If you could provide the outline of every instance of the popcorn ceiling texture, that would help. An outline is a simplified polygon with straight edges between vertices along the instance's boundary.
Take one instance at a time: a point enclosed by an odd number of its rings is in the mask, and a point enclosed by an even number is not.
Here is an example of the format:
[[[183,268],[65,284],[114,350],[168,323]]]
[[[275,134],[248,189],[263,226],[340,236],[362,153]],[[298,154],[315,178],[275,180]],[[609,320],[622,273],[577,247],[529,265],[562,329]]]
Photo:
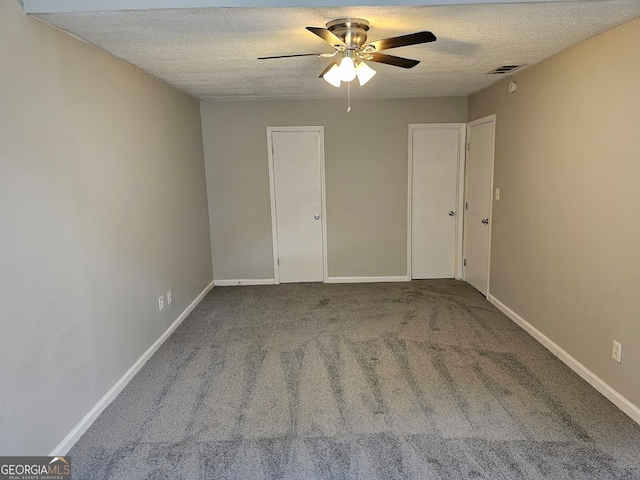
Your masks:
[[[572,46],[640,15],[640,2],[636,0],[614,0],[400,7],[368,7],[214,8],[177,9],[41,14],[37,17],[68,32],[183,91],[196,98],[222,100],[344,98],[346,87],[336,89],[317,77],[331,60],[325,58],[309,57],[259,61],[256,57],[303,53],[330,53],[333,48],[305,29],[306,25],[324,27],[327,21],[343,17],[359,17],[370,20],[369,41],[426,30],[432,31],[439,39],[434,43],[398,48],[387,53],[421,60],[421,64],[409,70],[371,62],[378,75],[363,88],[353,83],[352,96],[363,98],[387,98],[445,96],[465,96],[481,89],[503,77],[486,74],[501,65],[532,65]]]
[[[71,450],[74,479],[121,479],[367,479],[640,479],[640,427],[464,282],[441,280],[386,284],[296,284],[256,287],[215,287],[151,359]]]

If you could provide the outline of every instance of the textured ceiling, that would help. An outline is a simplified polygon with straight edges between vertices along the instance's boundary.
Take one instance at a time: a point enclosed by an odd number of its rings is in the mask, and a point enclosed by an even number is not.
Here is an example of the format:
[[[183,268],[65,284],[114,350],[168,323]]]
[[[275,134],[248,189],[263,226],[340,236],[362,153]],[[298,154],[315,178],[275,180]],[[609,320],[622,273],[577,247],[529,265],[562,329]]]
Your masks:
[[[384,98],[468,95],[502,78],[486,73],[499,66],[518,64],[532,65],[572,46],[640,15],[640,0],[600,0],[592,1],[391,7],[202,8],[87,12],[35,15],[40,19],[58,27],[197,98],[222,100],[343,98],[346,94],[346,86],[336,89],[317,77],[330,60],[325,58],[307,57],[259,61],[256,57],[299,53],[332,52],[333,48],[304,28],[308,26],[323,27],[330,20],[348,16],[366,18],[371,24],[368,41],[425,30],[431,30],[438,38],[437,42],[390,50],[390,54],[421,60],[421,64],[409,70],[376,63],[369,63],[379,73],[363,88],[353,81],[352,96],[359,98]]]

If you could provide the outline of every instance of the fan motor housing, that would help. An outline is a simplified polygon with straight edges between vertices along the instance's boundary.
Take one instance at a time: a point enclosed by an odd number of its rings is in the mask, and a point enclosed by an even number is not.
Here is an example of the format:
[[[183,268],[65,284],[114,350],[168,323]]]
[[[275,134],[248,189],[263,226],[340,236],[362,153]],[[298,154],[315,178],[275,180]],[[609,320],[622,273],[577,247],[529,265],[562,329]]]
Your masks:
[[[342,18],[331,21],[326,24],[326,28],[341,39],[350,47],[361,47],[366,41],[367,37],[367,33],[370,24],[367,20],[359,18]]]

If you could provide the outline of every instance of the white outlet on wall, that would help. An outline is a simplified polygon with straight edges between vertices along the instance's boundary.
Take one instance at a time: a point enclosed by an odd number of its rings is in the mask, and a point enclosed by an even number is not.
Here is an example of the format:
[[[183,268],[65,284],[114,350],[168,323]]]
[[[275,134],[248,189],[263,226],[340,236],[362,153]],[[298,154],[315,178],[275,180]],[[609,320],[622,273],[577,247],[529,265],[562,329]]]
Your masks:
[[[158,300],[159,311],[162,311],[164,307],[164,296],[160,296]]]
[[[167,303],[169,306],[172,302],[172,293],[170,289],[168,292],[167,290]]]
[[[611,358],[618,363],[621,363],[622,348],[622,344],[614,340],[613,343]]]

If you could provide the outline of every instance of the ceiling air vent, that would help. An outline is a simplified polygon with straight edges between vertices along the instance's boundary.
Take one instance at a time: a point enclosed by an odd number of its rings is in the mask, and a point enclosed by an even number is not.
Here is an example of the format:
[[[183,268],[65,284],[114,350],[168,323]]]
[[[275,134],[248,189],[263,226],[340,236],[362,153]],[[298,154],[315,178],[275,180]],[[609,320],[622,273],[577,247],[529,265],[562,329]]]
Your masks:
[[[490,74],[503,74],[511,72],[515,70],[524,66],[525,65],[506,65],[499,67],[487,73]]]

